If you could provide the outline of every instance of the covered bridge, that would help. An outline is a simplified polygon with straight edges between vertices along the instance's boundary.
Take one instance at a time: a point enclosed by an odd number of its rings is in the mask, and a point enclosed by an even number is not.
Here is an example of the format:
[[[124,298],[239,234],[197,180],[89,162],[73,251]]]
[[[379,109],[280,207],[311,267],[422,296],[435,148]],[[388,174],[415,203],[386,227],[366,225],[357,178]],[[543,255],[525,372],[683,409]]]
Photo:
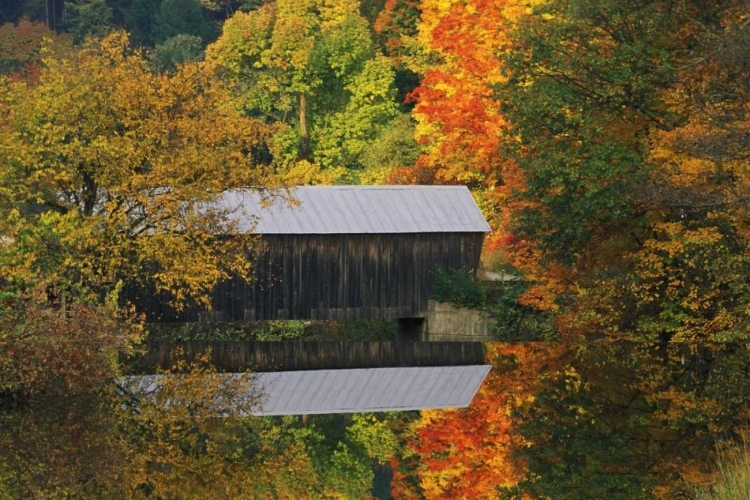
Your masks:
[[[254,263],[254,279],[249,282],[236,278],[221,283],[213,293],[213,310],[201,313],[201,318],[212,321],[250,321],[280,319],[308,319],[329,320],[419,318],[425,317],[437,269],[478,268],[484,235],[490,229],[467,188],[463,186],[314,186],[289,189],[291,203],[280,200],[266,207],[259,193],[250,190],[226,192],[218,202],[220,208],[229,209],[241,230],[251,230],[262,236],[263,248]]]
[[[257,220],[254,230],[263,237],[265,247],[255,264],[255,279],[249,284],[237,278],[221,284],[214,295],[213,320],[322,319],[326,320],[425,317],[437,268],[452,269],[463,267],[477,270],[484,236],[489,227],[467,188],[462,186],[322,186],[295,188],[289,192],[298,205],[278,201],[269,207],[262,207],[259,195],[250,191],[226,193],[220,203],[234,210],[237,217],[251,225]]]

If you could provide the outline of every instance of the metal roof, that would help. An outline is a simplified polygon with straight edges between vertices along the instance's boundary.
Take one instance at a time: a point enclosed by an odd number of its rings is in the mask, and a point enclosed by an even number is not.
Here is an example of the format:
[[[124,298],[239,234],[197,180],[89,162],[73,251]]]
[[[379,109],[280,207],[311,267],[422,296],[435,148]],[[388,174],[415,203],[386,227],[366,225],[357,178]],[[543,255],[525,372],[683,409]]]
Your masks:
[[[465,366],[413,367],[268,372],[249,374],[228,374],[224,376],[254,376],[252,392],[255,396],[261,391],[261,405],[253,414],[259,416],[399,411],[430,409],[461,408],[468,406],[490,370],[490,365],[471,365]],[[126,376],[131,387],[136,386],[139,391],[150,392],[157,387],[158,379],[165,375]]]
[[[487,232],[491,230],[466,186],[306,186],[287,189],[291,203],[280,198],[267,207],[259,191],[247,190],[226,191],[215,204],[220,208],[228,209],[242,231],[253,231],[259,234],[311,234],[400,233],[471,232]]]

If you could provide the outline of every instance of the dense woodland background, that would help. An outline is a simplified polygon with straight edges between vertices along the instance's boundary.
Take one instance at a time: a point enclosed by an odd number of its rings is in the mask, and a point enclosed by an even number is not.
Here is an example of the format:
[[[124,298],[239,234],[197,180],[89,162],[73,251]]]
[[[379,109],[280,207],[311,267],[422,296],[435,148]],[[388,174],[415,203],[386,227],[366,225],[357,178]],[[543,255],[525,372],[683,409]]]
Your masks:
[[[750,254],[750,5],[744,0],[243,0],[8,0],[0,2],[0,426],[0,498],[388,498],[691,498],[714,483],[717,458],[742,445],[750,424]],[[238,387],[205,387],[206,365],[165,392],[174,405],[135,400],[113,386],[120,354],[135,349],[151,328],[117,299],[124,282],[135,279],[175,297],[176,303],[205,302],[211,289],[230,274],[248,274],[252,234],[218,242],[214,234],[233,230],[225,215],[200,208],[223,189],[250,186],[274,188],[287,184],[466,184],[494,228],[484,248],[484,267],[520,277],[490,291],[461,273],[440,276],[444,299],[489,310],[497,319],[498,343],[485,346],[493,371],[470,409],[412,414],[246,419],[230,404],[223,420],[208,418],[211,391],[222,390],[230,403]],[[273,324],[258,337],[383,337],[382,326],[352,324],[313,334],[298,324]],[[202,336],[221,338],[248,334],[217,329]]]

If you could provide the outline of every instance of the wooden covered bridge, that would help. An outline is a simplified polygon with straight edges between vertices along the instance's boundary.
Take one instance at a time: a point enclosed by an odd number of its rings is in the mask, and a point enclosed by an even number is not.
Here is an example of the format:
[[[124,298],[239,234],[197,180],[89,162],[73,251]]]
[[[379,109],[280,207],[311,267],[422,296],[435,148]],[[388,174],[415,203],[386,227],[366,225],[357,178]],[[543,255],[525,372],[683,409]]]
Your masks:
[[[249,282],[236,278],[223,282],[214,290],[211,311],[190,311],[178,315],[168,310],[164,304],[154,300],[145,307],[150,318],[165,321],[251,321],[281,319],[309,319],[326,320],[423,318],[427,311],[427,303],[432,294],[435,271],[463,268],[477,270],[484,236],[489,227],[467,188],[462,186],[314,186],[289,189],[291,203],[279,200],[269,206],[264,206],[260,194],[253,191],[229,191],[217,202],[220,208],[229,210],[236,219],[239,230],[251,230],[261,235],[263,248],[254,263],[254,278]]]

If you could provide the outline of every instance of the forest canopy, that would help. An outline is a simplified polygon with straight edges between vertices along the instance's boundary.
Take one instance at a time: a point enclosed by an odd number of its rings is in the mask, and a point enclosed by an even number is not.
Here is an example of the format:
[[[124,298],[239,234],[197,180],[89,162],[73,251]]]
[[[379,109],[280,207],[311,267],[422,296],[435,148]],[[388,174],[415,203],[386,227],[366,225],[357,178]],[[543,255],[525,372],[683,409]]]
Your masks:
[[[750,9],[740,0],[195,0],[23,0],[0,4],[0,427],[0,492],[1,497],[97,497],[116,490],[125,498],[174,498],[182,487],[205,493],[217,484],[229,499],[252,489],[247,498],[387,498],[386,489],[396,498],[681,498],[712,481],[713,457],[749,433],[747,340],[750,335],[750,167]],[[176,305],[207,304],[216,282],[249,272],[255,240],[250,232],[229,240],[216,235],[237,232],[223,213],[199,209],[227,188],[288,186],[294,184],[467,184],[492,226],[482,255],[485,268],[511,278],[477,302],[498,321],[498,340],[549,341],[485,346],[493,372],[469,409],[406,415],[272,419],[201,419],[201,405],[177,416],[124,397],[110,382],[121,372],[120,361],[149,334],[140,314],[119,296],[128,281],[170,297]],[[249,471],[261,479],[254,487],[239,480]]]

